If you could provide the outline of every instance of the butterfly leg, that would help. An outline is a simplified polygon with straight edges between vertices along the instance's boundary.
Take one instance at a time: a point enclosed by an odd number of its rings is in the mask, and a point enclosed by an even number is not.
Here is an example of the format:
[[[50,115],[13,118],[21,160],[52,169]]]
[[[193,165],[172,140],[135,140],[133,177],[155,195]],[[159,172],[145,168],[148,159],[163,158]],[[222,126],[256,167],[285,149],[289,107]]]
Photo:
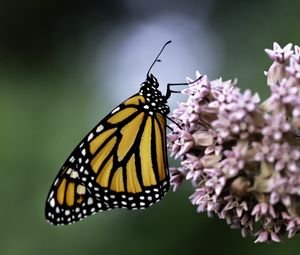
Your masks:
[[[200,76],[200,77],[195,80],[195,81],[187,83],[188,82],[184,83],[168,83],[167,85],[167,89],[165,97],[168,99],[171,95],[173,93],[181,93],[181,91],[177,91],[171,90],[171,87],[174,86],[186,86],[190,84],[192,84],[196,82],[202,78],[202,76]]]
[[[170,99],[171,94],[174,93],[181,93],[181,91],[177,91],[171,90],[171,86],[185,86],[189,84],[190,83],[168,83],[167,85],[167,89],[165,97],[168,99],[169,97]]]
[[[173,128],[168,125],[165,126],[170,129],[170,131],[174,132],[172,131],[174,131]]]
[[[167,115],[167,119],[176,125],[181,129],[180,125],[173,120],[173,119],[168,116]],[[169,125],[168,127],[170,128]],[[171,129],[173,130],[172,127]]]

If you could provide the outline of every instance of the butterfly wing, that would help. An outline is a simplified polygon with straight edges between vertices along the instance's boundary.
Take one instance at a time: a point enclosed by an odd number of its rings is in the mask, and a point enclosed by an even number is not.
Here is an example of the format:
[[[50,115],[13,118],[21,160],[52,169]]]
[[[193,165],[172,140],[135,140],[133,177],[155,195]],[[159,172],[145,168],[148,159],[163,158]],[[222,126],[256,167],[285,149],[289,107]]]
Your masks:
[[[75,149],[63,166],[49,193],[46,208],[46,216],[49,221],[55,224],[69,224],[95,212],[112,208],[141,209],[148,207],[161,199],[168,189],[169,185],[169,178],[166,147],[166,117],[160,113],[147,111],[144,95],[136,94],[121,104],[103,119],[82,141]],[[77,187],[85,188],[86,193],[82,195],[77,192]],[[66,218],[61,212],[67,212],[70,216]],[[68,194],[72,194],[71,199]],[[83,210],[86,210],[84,215]]]
[[[66,224],[70,224],[72,222],[80,220],[83,218],[95,213],[98,211],[107,210],[105,204],[101,203],[97,203],[95,198],[86,186],[81,180],[76,170],[71,167],[64,166],[55,181],[48,196],[46,207],[46,217],[48,221],[56,225]]]

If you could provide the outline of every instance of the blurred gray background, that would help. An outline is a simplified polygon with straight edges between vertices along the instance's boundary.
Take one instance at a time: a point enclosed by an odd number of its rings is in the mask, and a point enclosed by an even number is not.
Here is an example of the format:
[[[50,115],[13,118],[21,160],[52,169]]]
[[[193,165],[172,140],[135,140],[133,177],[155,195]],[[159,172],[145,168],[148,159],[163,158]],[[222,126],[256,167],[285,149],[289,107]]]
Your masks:
[[[209,75],[210,80],[221,76],[225,79],[238,77],[241,88],[259,92],[263,99],[269,94],[263,73],[271,63],[263,50],[272,47],[273,40],[279,42],[282,46],[289,42],[300,44],[299,21],[300,1],[283,1],[193,0],[153,1],[123,0],[100,1],[0,0],[0,136],[1,140],[0,155],[0,227],[0,255],[55,254],[190,254],[294,254],[300,250],[300,235],[282,244],[253,244],[254,239],[241,237],[239,231],[230,229],[224,221],[198,214],[187,198],[193,191],[188,183],[175,193],[171,192],[158,204],[145,211],[133,211],[115,210],[98,214],[74,225],[63,227],[53,227],[44,220],[44,205],[49,188],[64,160],[88,131],[116,105],[138,91],[140,83],[144,81],[146,73],[155,56],[166,41],[173,40],[161,57],[162,61],[154,67],[153,72],[161,83],[161,89],[164,94],[167,82],[184,82],[187,75],[193,79],[196,70]],[[174,94],[170,100],[170,106],[174,109],[179,101],[187,98]],[[170,160],[170,165],[175,165],[179,162]]]

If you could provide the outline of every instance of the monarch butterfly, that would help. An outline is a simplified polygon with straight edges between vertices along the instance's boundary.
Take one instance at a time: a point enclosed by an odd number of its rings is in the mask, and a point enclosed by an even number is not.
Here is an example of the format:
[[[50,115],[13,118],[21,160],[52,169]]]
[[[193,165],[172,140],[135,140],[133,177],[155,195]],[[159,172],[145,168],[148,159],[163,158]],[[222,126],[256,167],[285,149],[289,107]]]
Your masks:
[[[168,84],[167,92],[165,96],[158,90],[159,84],[154,76],[149,73],[151,69],[164,49],[171,41],[167,41],[148,70],[146,80],[142,84],[139,92],[123,102],[108,114],[77,146],[65,162],[57,176],[48,194],[45,211],[46,218],[51,224],[60,225],[73,223],[95,213],[113,208],[138,209],[144,209],[159,201],[165,194],[169,187],[169,178],[166,143],[166,119],[169,112],[167,101],[171,93],[170,85],[183,85],[181,84]]]

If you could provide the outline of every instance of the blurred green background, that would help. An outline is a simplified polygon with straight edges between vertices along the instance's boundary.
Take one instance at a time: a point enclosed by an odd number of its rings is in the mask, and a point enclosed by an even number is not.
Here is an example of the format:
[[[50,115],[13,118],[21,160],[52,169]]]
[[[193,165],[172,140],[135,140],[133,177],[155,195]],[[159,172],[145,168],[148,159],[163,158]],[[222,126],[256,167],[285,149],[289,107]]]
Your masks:
[[[154,67],[153,72],[159,79],[163,93],[167,82],[183,82],[186,76],[194,77],[195,70],[208,74],[211,79],[221,76],[226,79],[238,77],[240,87],[258,91],[264,99],[269,94],[263,73],[271,63],[264,52],[264,48],[271,48],[274,40],[283,45],[289,42],[300,44],[299,1],[249,1],[227,0],[151,1],[125,0],[100,1],[0,0],[0,134],[1,138],[0,159],[0,255],[31,254],[190,254],[294,254],[300,250],[300,235],[281,244],[254,244],[252,238],[243,239],[238,230],[232,230],[221,220],[198,214],[187,198],[193,191],[188,183],[175,193],[171,192],[158,204],[145,211],[133,211],[115,210],[98,214],[79,223],[64,227],[54,227],[44,220],[44,205],[49,188],[63,162],[83,136],[108,112],[115,106],[138,90],[145,77],[147,69],[163,44],[168,40],[174,40],[161,57],[163,61]],[[186,98],[173,94],[170,104],[174,110],[178,101]],[[171,160],[170,165],[179,164]]]

